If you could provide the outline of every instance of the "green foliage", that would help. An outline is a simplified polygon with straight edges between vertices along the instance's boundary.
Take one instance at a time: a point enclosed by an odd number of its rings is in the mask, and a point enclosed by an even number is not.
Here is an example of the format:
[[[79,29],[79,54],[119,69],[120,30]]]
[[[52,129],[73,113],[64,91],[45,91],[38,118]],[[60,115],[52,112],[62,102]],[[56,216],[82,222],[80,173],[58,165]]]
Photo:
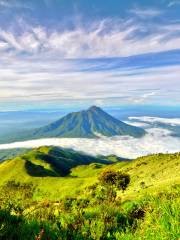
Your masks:
[[[55,147],[42,147],[27,151],[26,153],[8,161],[6,161],[0,165],[0,173],[3,177],[4,174],[6,178],[10,176],[12,177],[6,180],[11,180],[11,178],[15,179],[17,176],[11,176],[13,172],[9,174],[7,168],[14,166],[18,168],[14,173],[16,175],[20,174],[20,176],[24,176],[26,180],[27,176],[36,177],[55,177],[64,176],[69,174],[72,168],[81,165],[85,165],[93,163],[92,167],[95,169],[100,168],[102,164],[110,164],[111,162],[110,160],[102,159],[90,156],[71,150],[66,150],[61,148]],[[0,178],[0,186],[3,179],[4,178]]]
[[[160,154],[143,157],[131,162],[122,162],[111,165],[111,169],[102,163],[94,163],[84,166],[77,166],[71,169],[70,175],[64,177],[54,176],[35,177],[27,173],[24,163],[30,160],[33,164],[40,165],[49,171],[55,171],[51,164],[43,157],[48,155],[52,148],[44,147],[37,150],[24,155],[24,158],[17,158],[0,164],[0,179],[1,183],[0,192],[0,239],[5,240],[27,240],[46,240],[50,239],[55,240],[77,239],[98,240],[122,240],[132,239],[139,240],[175,240],[179,239],[179,212],[180,188],[178,175],[180,154]],[[53,155],[57,157],[72,158],[72,153],[67,151],[63,152],[54,151]],[[122,190],[127,190],[123,193],[122,194]]]
[[[110,187],[115,187],[116,189],[125,191],[130,182],[130,176],[128,174],[120,172],[121,171],[116,171],[112,169],[106,169],[106,170],[102,172],[99,178],[100,183],[103,185]]]
[[[123,203],[108,203],[105,201],[101,201],[101,203],[95,203],[93,197],[89,199],[78,198],[66,199],[62,200],[59,202],[51,202],[31,203],[30,210],[28,213],[27,209],[20,214],[15,214],[7,209],[0,209],[0,239],[31,239],[54,239],[58,240],[75,239],[85,239],[89,240],[104,239],[153,239],[157,240],[162,239],[166,240],[171,239],[173,240],[178,239],[179,233],[179,208],[178,201],[180,196],[179,191],[179,187],[176,187],[169,192],[162,192],[154,197],[148,195],[137,201],[130,201]]]

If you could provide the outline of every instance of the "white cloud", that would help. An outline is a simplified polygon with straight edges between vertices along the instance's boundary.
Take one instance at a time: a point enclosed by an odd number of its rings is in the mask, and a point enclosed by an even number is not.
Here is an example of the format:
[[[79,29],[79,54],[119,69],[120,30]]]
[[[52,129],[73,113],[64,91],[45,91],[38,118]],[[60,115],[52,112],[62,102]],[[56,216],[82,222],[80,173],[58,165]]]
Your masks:
[[[168,5],[168,7],[172,7],[178,5],[180,5],[180,0],[173,0],[175,1],[170,1]]]
[[[8,43],[3,41],[4,42],[0,41],[0,51],[4,51],[8,49],[9,47]]]
[[[155,117],[144,116],[140,117],[129,117],[130,120],[137,120],[147,123],[159,123],[168,124],[172,126],[180,126],[180,118],[165,118]]]
[[[32,9],[32,8],[29,4],[21,2],[17,0],[0,0],[0,7],[7,8],[19,8],[28,9]]]
[[[142,122],[138,122],[132,121],[134,122],[130,121],[123,121],[126,123],[130,125],[144,128],[151,126],[147,123]],[[138,120],[139,120],[139,119],[138,118]]]
[[[158,16],[164,13],[163,12],[163,11],[158,9],[152,8],[143,8],[145,9],[141,8],[133,8],[135,9],[131,9],[129,12],[134,14],[141,18],[154,17]]]
[[[154,52],[166,51],[180,48],[180,38],[176,33],[179,28],[179,24],[154,25],[146,26],[142,23],[138,23],[133,20],[124,21],[120,20],[116,21],[110,20],[103,20],[98,23],[92,24],[87,28],[83,27],[77,27],[73,30],[59,31],[56,29],[48,30],[41,26],[33,27],[27,26],[23,32],[18,34],[0,29],[0,38],[7,42],[12,49],[10,51],[14,51],[30,53],[34,52],[39,54],[43,52],[43,53],[59,55],[62,58],[84,58],[107,57],[122,57],[135,55]],[[137,34],[145,32],[147,33],[141,37]]]
[[[117,68],[118,63],[113,70],[113,59],[105,62],[97,62],[96,59],[90,63],[77,59],[82,58],[117,57],[124,57],[146,53],[150,53],[171,50],[180,48],[180,39],[176,33],[179,31],[179,24],[167,24],[163,26],[159,24],[148,26],[138,23],[131,19],[126,21],[106,19],[97,23],[90,24],[87,28],[78,26],[72,30],[61,31],[57,29],[47,29],[41,26],[33,27],[20,19],[18,23],[22,26],[19,31],[13,31],[13,27],[8,30],[0,29],[0,51],[1,55],[0,62],[0,102],[11,101],[11,102],[20,101],[75,101],[90,100],[92,104],[99,104],[103,105],[113,103],[118,104],[127,103],[140,104],[152,102],[155,103],[162,101],[166,97],[166,104],[180,103],[179,82],[180,69],[179,65],[166,67],[161,67],[142,69],[135,67]],[[137,32],[145,33],[141,38]],[[143,66],[144,62],[140,62],[139,67]],[[122,61],[130,61],[125,58]],[[70,58],[74,60],[67,60]]]
[[[132,98],[132,102],[136,103],[140,104],[138,103],[142,103],[147,99],[148,99],[152,96],[156,95],[156,92],[152,91],[154,92],[145,93],[139,96]]]
[[[31,58],[27,58],[16,61],[12,56],[10,62],[9,59],[5,60],[0,71],[0,98],[1,102],[9,100],[14,101],[18,100],[27,101],[42,101],[46,100],[51,101],[57,100],[59,101],[74,100],[81,101],[90,100],[94,101],[94,104],[105,104],[111,101],[134,103],[141,103],[161,101],[165,96],[167,100],[172,101],[176,98],[176,102],[180,101],[178,88],[179,78],[180,71],[179,66],[164,67],[144,69],[129,68],[114,69],[108,71],[104,70],[95,72],[90,64],[84,65],[90,70],[84,71],[81,63],[74,61],[54,60],[54,61],[46,59],[44,61]],[[157,89],[151,90],[153,87]],[[96,66],[98,69],[98,64]]]
[[[106,137],[102,137],[98,139],[60,139],[56,138],[35,140],[23,142],[15,143],[0,145],[0,149],[26,148],[32,148],[46,145],[47,146],[58,146],[66,148],[71,148],[75,150],[84,152],[88,154],[99,155],[107,155],[114,154],[121,157],[128,158],[136,158],[136,157],[154,153],[167,153],[167,152],[171,153],[180,151],[180,138],[170,136],[170,131],[163,129],[154,128],[147,130],[149,132],[142,138],[138,139],[131,137],[117,137],[110,138]]]

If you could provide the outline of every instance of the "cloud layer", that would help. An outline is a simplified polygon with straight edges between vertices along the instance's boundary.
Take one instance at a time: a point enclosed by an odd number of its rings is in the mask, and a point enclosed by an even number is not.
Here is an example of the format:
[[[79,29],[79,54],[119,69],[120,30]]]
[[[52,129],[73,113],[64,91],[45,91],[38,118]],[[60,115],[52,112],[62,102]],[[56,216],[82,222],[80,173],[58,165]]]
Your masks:
[[[51,55],[58,55],[62,58],[87,58],[110,57],[122,57],[157,52],[166,51],[176,49],[180,49],[180,38],[179,34],[180,30],[180,23],[168,23],[165,25],[151,23],[151,26],[145,23],[139,22],[132,18],[126,20],[118,19],[120,20],[105,19],[94,23],[90,23],[88,27],[79,25],[72,29],[60,30],[55,28],[50,30],[40,25],[34,26],[30,25],[23,21],[19,21],[19,29],[18,34],[14,31],[0,28],[0,50],[2,55],[5,52],[18,53],[41,54],[42,52]],[[147,11],[135,9],[137,10],[131,10],[137,14],[153,14],[157,13],[155,10]]]
[[[129,117],[129,120],[139,120],[141,122],[150,123],[154,124],[152,123],[161,123],[166,124],[172,126],[180,126],[180,118],[166,118],[154,117],[144,116],[142,117]],[[141,124],[140,122],[139,124]]]
[[[170,131],[163,129],[155,128],[147,130],[148,132],[143,138],[139,139],[131,137],[114,137],[112,138],[102,137],[98,139],[60,139],[56,138],[35,140],[23,142],[8,144],[0,145],[0,149],[26,148],[33,148],[46,145],[47,146],[58,146],[66,148],[69,148],[89,154],[94,155],[107,155],[114,154],[120,157],[129,158],[134,158],[145,155],[155,153],[167,153],[167,152],[171,153],[180,151],[180,138],[172,137]]]
[[[180,90],[178,87],[179,81],[180,69],[178,65],[165,67],[165,66],[141,68],[135,66],[130,68],[126,67],[116,67],[116,61],[110,60],[106,64],[102,61],[96,62],[81,61],[59,60],[58,65],[56,60],[49,60],[42,61],[29,58],[26,61],[13,59],[15,61],[4,60],[2,67],[0,70],[0,101],[3,102],[11,101],[13,102],[17,101],[21,102],[36,101],[40,102],[45,101],[59,101],[63,102],[84,101],[84,102],[89,101],[93,104],[117,104],[122,103],[139,104],[152,102],[155,103],[163,101],[166,99],[166,104],[180,103]],[[103,66],[104,64],[111,69],[105,70]],[[119,60],[120,62],[124,60]]]
[[[13,0],[11,1],[0,0],[0,101],[0,110],[15,105],[16,109],[19,105],[36,106],[42,103],[46,105],[53,102],[55,106],[74,103],[78,105],[83,101],[85,105],[94,104],[108,105],[131,104],[180,104],[180,90],[179,85],[180,67],[180,25],[178,19],[173,20],[171,11],[174,7],[169,8],[165,5],[162,9],[157,6],[144,4],[140,5],[129,4],[132,7],[125,7],[127,3],[121,4],[119,0],[112,3],[112,7],[117,5],[120,11],[117,15],[97,0],[97,8],[105,9],[115,14],[100,15],[96,17],[81,16],[81,12],[71,16],[70,8],[74,13],[74,6],[66,5],[66,1],[30,1]],[[78,1],[80,5],[84,6],[84,1]],[[92,7],[91,1],[87,1],[90,7]],[[61,18],[61,13],[66,19]],[[172,5],[178,1],[172,1]],[[11,16],[11,20],[7,21]]]

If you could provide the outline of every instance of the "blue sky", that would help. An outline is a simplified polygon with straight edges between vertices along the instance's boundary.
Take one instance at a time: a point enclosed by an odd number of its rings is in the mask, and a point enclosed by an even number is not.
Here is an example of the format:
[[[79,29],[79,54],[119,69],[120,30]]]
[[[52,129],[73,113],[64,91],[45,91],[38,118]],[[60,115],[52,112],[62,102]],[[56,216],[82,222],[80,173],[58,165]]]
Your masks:
[[[180,106],[180,0],[144,0],[130,1],[108,0],[104,1],[98,0],[0,0],[0,111],[10,110],[47,108],[77,106],[88,106],[94,104],[106,107],[128,105],[155,105]]]

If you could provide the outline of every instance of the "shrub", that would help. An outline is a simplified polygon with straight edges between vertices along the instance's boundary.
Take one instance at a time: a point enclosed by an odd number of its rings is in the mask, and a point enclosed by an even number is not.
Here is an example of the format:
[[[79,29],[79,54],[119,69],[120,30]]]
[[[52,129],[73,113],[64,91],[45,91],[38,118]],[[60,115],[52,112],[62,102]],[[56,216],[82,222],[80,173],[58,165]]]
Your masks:
[[[113,170],[109,169],[102,172],[99,178],[100,183],[103,185],[107,186],[107,185],[116,187],[118,190],[122,190],[125,191],[130,182],[130,176],[128,174]]]

